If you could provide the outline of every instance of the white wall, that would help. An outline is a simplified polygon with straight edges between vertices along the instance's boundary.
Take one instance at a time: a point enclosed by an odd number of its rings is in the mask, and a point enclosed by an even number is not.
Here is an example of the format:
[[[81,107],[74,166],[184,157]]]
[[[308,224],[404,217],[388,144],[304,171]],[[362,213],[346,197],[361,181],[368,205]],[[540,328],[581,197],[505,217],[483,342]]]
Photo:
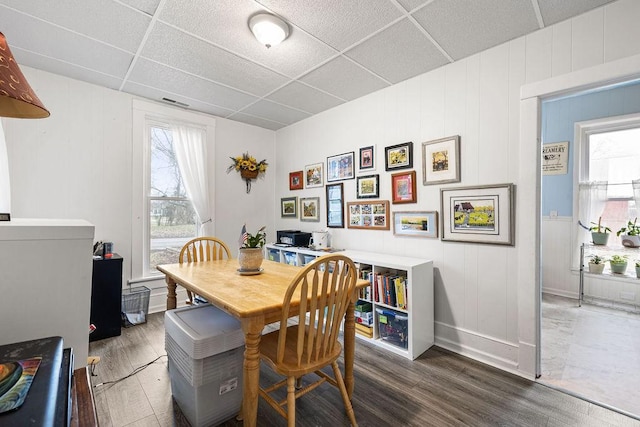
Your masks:
[[[134,96],[27,67],[21,67],[31,85],[51,114],[50,118],[35,120],[2,118],[7,142],[12,195],[12,218],[45,218],[84,219],[95,225],[95,240],[114,241],[115,251],[124,257],[124,287],[128,279],[138,279],[136,272],[132,273],[132,157],[133,145],[144,141],[132,141],[132,102]],[[243,221],[250,227],[267,226],[271,233],[274,229],[274,212],[277,207],[273,197],[275,169],[275,135],[273,131],[216,117],[216,142],[208,147],[211,174],[210,185],[215,215],[215,233],[235,250]],[[237,173],[225,174],[230,161],[229,157],[238,155],[247,150],[256,157],[268,159],[270,166],[264,179],[255,180],[250,194],[245,193],[244,182]],[[166,292],[162,276],[158,281],[144,283],[153,289],[150,312],[164,308]]]
[[[288,191],[288,172],[303,169],[304,165],[324,161],[326,157],[377,143],[377,173],[381,174],[381,199],[390,199],[390,175],[384,171],[384,147],[407,141],[414,141],[414,169],[421,171],[420,142],[457,134],[461,135],[462,181],[445,187],[466,186],[511,182],[517,185],[516,248],[442,242],[437,240],[394,237],[392,232],[332,229],[334,246],[432,258],[436,267],[435,288],[436,343],[508,370],[532,377],[534,373],[536,336],[535,313],[538,296],[535,291],[536,273],[533,267],[538,249],[537,225],[539,213],[536,191],[539,187],[538,150],[534,144],[523,146],[520,142],[520,90],[522,86],[640,53],[640,28],[635,24],[640,17],[640,1],[621,0],[607,6],[510,42],[343,105],[277,131],[277,157],[276,198],[295,196],[320,196],[325,210],[323,189]],[[439,186],[419,186],[417,205],[392,205],[392,210],[440,210]],[[276,218],[276,228],[298,228],[308,231],[325,226],[325,219],[319,224],[302,223],[297,220]],[[346,202],[355,200],[355,181],[345,181]],[[526,112],[535,108],[535,102],[524,106]]]

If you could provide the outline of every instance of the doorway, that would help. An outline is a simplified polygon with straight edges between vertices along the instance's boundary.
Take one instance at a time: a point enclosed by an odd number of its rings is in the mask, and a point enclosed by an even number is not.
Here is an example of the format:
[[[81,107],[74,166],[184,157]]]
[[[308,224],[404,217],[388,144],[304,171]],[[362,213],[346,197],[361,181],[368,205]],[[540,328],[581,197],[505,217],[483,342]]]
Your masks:
[[[565,174],[542,174],[540,199],[541,223],[540,233],[541,267],[540,340],[539,382],[636,417],[640,419],[640,393],[637,386],[640,376],[640,315],[633,310],[640,300],[640,285],[636,284],[633,262],[625,277],[616,277],[607,271],[605,279],[598,281],[597,277],[588,277],[585,289],[586,303],[579,307],[578,300],[580,256],[579,245],[585,235],[591,234],[578,228],[578,220],[590,227],[608,204],[636,208],[630,181],[630,194],[618,194],[622,185],[613,185],[611,177],[603,179],[610,182],[609,196],[602,204],[595,217],[578,206],[578,187],[582,192],[584,186],[577,183],[590,180],[581,175],[580,153],[586,154],[578,136],[581,122],[640,112],[640,85],[636,82],[626,82],[604,88],[593,88],[581,93],[574,89],[572,95],[543,100],[540,105],[542,124],[540,131],[542,145],[567,142],[571,153],[568,159],[569,166]],[[608,165],[612,173],[623,169],[614,165]],[[611,225],[615,241],[615,233],[620,227]],[[624,161],[625,154],[611,162]],[[630,210],[624,209],[625,222]],[[633,299],[625,302],[620,296]],[[628,96],[639,98],[630,102]],[[640,258],[640,252],[631,259]]]

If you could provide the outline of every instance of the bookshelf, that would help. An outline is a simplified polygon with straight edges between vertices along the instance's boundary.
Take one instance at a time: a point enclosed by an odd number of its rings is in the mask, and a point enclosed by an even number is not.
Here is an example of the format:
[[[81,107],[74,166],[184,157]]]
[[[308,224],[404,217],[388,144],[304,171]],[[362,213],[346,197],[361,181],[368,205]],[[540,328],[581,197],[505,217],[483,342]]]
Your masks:
[[[433,263],[429,260],[370,252],[350,250],[344,250],[339,253],[351,258],[358,267],[360,277],[372,281],[367,294],[361,295],[356,305],[356,316],[361,317],[359,325],[366,324],[370,317],[372,325],[368,334],[366,328],[356,327],[356,336],[401,356],[414,360],[434,344],[434,308],[433,285]],[[307,248],[285,247],[269,244],[266,247],[266,257],[272,260],[299,266],[303,266],[317,257],[328,254],[324,251],[315,251]],[[395,302],[391,295],[391,289],[398,290],[395,294]],[[404,298],[398,297],[404,290]],[[382,281],[387,284],[386,291],[383,285]],[[386,299],[380,295],[385,294]]]

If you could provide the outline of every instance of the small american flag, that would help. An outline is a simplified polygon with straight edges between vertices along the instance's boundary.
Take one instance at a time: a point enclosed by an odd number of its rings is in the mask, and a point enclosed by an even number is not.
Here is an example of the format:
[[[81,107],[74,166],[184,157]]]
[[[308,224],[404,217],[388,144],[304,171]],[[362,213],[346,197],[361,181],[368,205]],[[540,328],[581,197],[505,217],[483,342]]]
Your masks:
[[[239,247],[242,247],[247,240],[248,238],[248,234],[246,228],[246,224],[243,224],[243,226],[241,230],[241,234],[239,240]]]

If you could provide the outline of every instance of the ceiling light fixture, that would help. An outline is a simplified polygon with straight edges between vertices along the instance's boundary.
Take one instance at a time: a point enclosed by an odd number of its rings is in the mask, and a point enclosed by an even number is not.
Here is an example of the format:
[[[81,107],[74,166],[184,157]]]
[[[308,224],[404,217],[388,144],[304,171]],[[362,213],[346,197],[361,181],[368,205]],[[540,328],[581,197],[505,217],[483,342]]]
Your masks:
[[[257,40],[268,48],[278,45],[280,43],[288,37],[290,33],[288,24],[278,17],[267,13],[260,13],[250,18],[249,23],[249,27]]]
[[[44,118],[49,116],[50,114],[31,88],[21,71],[10,50],[4,35],[0,31],[0,117],[21,118]],[[10,221],[10,181],[5,137],[0,121],[0,221]]]

